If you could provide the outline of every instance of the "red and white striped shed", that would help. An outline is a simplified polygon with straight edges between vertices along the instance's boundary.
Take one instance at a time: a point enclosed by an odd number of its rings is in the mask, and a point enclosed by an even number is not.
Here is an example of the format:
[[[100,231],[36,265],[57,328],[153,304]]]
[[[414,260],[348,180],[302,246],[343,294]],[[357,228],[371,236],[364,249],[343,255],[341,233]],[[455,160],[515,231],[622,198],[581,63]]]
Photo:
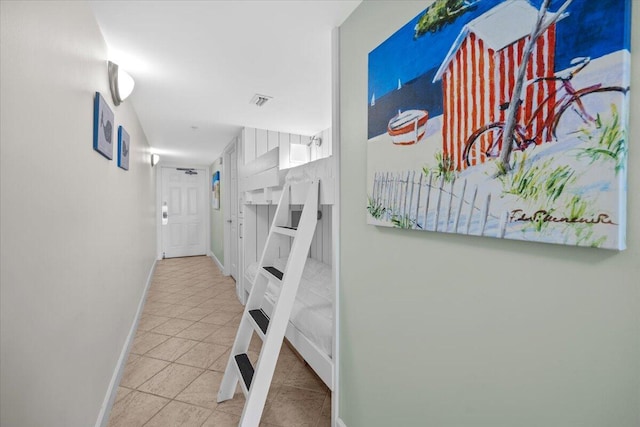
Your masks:
[[[510,101],[517,75],[518,68],[522,62],[525,45],[537,20],[538,10],[526,0],[507,0],[466,24],[456,39],[432,81],[443,80],[443,153],[450,157],[456,170],[461,170],[467,167],[462,156],[466,141],[472,133],[484,125],[505,120],[506,109],[499,107]],[[554,81],[544,81],[528,85],[523,93],[523,103],[518,122],[525,124],[540,105],[541,110],[527,127],[532,139],[543,127],[544,120],[553,104]],[[555,48],[555,24],[549,27],[537,40],[527,66],[526,80],[553,75]],[[535,143],[551,140],[549,135],[542,135]],[[485,161],[484,156],[472,160],[472,165]]]

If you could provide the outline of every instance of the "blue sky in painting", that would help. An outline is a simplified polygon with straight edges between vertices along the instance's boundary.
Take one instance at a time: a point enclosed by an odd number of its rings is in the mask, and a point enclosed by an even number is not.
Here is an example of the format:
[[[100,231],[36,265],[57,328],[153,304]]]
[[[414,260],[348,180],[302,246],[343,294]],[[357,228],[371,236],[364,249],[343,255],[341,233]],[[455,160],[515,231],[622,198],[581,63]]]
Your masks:
[[[413,41],[414,28],[422,13],[418,15],[379,46],[369,53],[368,101],[375,92],[376,100],[397,88],[398,80],[405,83],[439,67],[457,36],[465,24],[503,1],[501,0],[479,0],[476,9],[462,16],[436,34],[429,33]],[[569,16],[558,23],[556,37],[556,69],[561,70],[567,68],[571,59],[580,56],[590,56],[594,58],[629,47],[629,29],[631,0],[573,0],[568,10]],[[550,12],[554,12],[563,4],[565,0],[551,0]],[[542,0],[531,0],[531,4],[536,7],[540,6]]]

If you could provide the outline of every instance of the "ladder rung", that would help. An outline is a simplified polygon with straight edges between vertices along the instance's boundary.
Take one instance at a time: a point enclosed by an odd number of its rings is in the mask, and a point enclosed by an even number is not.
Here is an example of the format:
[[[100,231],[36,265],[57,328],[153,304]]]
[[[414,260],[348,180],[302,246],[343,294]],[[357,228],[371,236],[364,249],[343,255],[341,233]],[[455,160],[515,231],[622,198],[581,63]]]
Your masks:
[[[280,234],[286,235],[288,236],[295,237],[297,229],[296,227],[280,226],[276,226],[275,228],[274,226],[274,231]]]
[[[255,323],[259,328],[262,332],[262,333],[266,335],[269,323],[269,318],[266,314],[262,309],[256,309],[248,311],[249,313],[255,322]]]
[[[242,353],[235,356],[236,364],[241,375],[245,386],[246,386],[246,393],[250,388],[251,384],[254,373],[254,369],[246,353]]]
[[[283,278],[283,272],[282,272],[276,268],[271,266],[267,266],[263,267],[263,269],[270,274],[269,275],[274,277],[281,281]]]

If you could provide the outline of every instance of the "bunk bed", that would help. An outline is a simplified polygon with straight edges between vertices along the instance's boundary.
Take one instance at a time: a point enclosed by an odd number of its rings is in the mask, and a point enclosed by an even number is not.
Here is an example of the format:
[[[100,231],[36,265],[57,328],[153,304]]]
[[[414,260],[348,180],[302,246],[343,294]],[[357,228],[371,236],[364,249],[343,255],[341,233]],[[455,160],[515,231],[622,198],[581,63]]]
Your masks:
[[[244,272],[241,285],[245,292],[245,302],[256,277],[258,262],[285,182],[290,183],[292,207],[289,215],[293,225],[296,221],[299,211],[296,205],[302,205],[306,193],[297,191],[296,183],[303,182],[312,178],[320,178],[319,209],[319,219],[285,337],[329,388],[333,391],[334,367],[333,359],[334,337],[334,312],[335,308],[332,233],[333,206],[335,202],[334,159],[330,157],[314,161],[286,170],[280,170],[278,163],[278,147],[242,166],[239,190],[243,213],[241,248],[242,253],[240,266]],[[285,243],[278,249],[279,255],[269,263],[283,272],[291,246],[291,241]],[[264,311],[270,316],[279,291],[277,287],[270,283],[264,302]]]

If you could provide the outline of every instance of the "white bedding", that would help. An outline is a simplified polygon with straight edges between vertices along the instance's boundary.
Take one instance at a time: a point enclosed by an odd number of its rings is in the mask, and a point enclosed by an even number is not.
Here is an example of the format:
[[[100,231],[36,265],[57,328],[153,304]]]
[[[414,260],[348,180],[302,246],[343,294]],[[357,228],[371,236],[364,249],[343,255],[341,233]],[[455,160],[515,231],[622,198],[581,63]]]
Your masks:
[[[285,180],[290,183],[301,182],[318,178],[319,177],[334,177],[334,159],[331,157],[320,159],[289,169],[286,176]]]
[[[293,325],[330,357],[332,356],[333,300],[333,292],[331,276],[331,266],[308,257],[305,266],[290,320]],[[273,305],[279,294],[280,290],[276,285],[270,284],[266,292],[266,297]],[[257,271],[257,263],[251,263],[246,270],[246,274],[253,284]],[[288,258],[278,258],[273,262],[273,266],[283,272]]]

